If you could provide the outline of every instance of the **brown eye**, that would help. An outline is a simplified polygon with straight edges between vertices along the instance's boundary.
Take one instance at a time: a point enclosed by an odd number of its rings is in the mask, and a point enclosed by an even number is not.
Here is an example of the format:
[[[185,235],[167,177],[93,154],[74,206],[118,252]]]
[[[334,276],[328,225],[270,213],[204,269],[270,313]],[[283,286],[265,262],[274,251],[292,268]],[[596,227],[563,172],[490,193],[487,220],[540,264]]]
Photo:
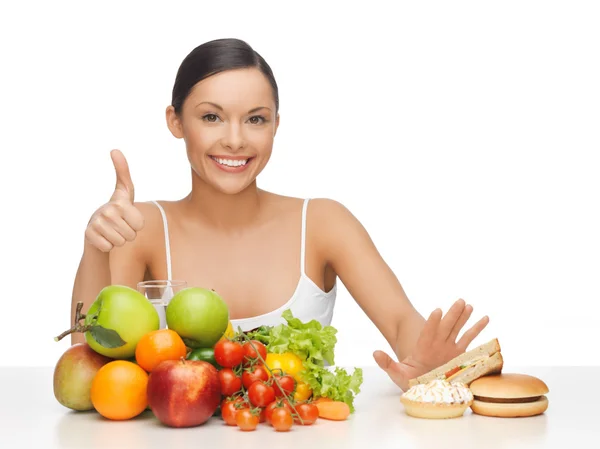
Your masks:
[[[216,122],[218,118],[215,114],[208,114],[204,116],[203,119],[209,122]]]
[[[249,119],[249,120],[251,124],[260,124],[264,122],[265,121],[264,117],[260,116],[254,116]]]

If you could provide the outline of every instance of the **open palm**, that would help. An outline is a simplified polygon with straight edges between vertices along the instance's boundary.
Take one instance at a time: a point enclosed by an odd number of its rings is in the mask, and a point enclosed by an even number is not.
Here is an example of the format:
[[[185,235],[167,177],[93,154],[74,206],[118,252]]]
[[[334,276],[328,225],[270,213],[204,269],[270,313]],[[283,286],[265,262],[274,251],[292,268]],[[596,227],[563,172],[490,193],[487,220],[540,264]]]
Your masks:
[[[424,325],[412,354],[400,362],[395,362],[389,355],[382,351],[376,351],[373,356],[378,364],[402,390],[406,391],[409,380],[425,373],[442,365],[457,356],[465,352],[470,344],[488,324],[489,318],[485,316],[463,334],[457,343],[458,335],[470,317],[473,310],[472,306],[465,304],[464,300],[458,299],[443,318],[441,308],[433,311]]]

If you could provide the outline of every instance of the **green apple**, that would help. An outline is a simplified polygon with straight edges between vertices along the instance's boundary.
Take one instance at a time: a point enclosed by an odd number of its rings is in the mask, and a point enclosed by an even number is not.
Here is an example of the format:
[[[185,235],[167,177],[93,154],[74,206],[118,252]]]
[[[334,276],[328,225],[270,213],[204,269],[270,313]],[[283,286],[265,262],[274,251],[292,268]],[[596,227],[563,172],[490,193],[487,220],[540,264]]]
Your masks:
[[[171,300],[167,306],[166,313],[166,320],[168,328],[173,330],[180,335],[187,346],[191,348],[210,348],[219,340],[226,330],[229,323],[229,311],[227,305],[220,295],[213,290],[197,287],[189,287],[178,292]]]
[[[159,316],[153,305],[146,297],[136,290],[126,286],[112,285],[104,288],[99,294],[88,310],[85,317],[85,338],[90,347],[98,353],[114,359],[128,359],[135,356],[135,349],[142,336],[149,332],[159,329]]]

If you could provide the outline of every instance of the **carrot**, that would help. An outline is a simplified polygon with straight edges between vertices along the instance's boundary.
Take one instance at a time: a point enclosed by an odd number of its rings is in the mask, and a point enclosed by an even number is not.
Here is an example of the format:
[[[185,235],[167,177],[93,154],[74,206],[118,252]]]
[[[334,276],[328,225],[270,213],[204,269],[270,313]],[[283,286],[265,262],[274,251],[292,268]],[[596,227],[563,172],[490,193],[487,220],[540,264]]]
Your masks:
[[[319,417],[325,419],[341,421],[342,420],[346,420],[350,414],[350,409],[348,405],[344,402],[338,401],[333,401],[314,401],[319,411]]]
[[[317,403],[324,402],[330,402],[334,401],[330,398],[326,397],[319,397],[315,399],[311,402],[314,403],[316,405]]]

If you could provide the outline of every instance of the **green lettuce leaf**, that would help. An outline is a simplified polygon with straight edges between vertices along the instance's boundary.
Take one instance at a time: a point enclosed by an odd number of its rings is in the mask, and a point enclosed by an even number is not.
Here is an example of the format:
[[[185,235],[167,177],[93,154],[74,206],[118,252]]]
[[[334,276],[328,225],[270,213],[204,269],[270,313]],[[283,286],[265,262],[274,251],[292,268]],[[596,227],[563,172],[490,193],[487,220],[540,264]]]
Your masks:
[[[325,396],[335,400],[346,402],[349,406],[354,413],[353,403],[355,395],[360,392],[360,386],[363,380],[362,369],[356,368],[351,375],[341,368],[337,367],[333,370],[327,368],[327,365],[335,365],[334,351],[337,340],[337,330],[331,326],[323,326],[315,319],[304,324],[300,319],[294,317],[291,310],[287,309],[281,314],[288,324],[281,324],[274,326],[263,326],[247,334],[249,338],[255,339],[265,344],[270,353],[283,353],[290,352],[295,354],[303,361],[304,371],[299,374],[302,378],[311,388],[315,396]]]

